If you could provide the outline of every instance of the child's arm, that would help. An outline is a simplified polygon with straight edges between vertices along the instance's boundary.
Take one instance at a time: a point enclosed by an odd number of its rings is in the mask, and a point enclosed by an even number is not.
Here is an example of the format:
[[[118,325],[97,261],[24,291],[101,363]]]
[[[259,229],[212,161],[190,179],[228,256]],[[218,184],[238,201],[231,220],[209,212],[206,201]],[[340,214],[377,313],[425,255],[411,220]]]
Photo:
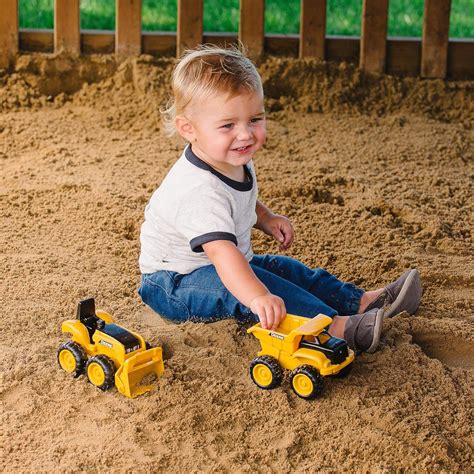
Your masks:
[[[257,221],[254,227],[275,238],[280,244],[280,250],[287,250],[293,242],[294,238],[294,232],[290,221],[285,217],[274,213],[267,207],[264,204],[257,200],[256,207]]]
[[[286,315],[286,309],[283,300],[279,297],[270,293],[266,287],[257,277],[247,261],[240,251],[233,242],[225,240],[216,240],[202,245],[203,249],[215,268],[224,285],[241,303],[250,308],[253,313],[257,314],[263,327],[267,329],[276,329],[280,322]]]

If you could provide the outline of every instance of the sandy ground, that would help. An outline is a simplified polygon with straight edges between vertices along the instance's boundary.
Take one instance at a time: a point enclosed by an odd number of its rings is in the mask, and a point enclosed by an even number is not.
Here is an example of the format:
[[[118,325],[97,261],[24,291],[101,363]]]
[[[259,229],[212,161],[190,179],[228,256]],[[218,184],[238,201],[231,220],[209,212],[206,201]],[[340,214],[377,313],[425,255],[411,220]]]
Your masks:
[[[79,62],[22,56],[14,74],[0,75],[1,257],[0,307],[1,363],[2,472],[24,471],[89,472],[210,471],[214,472],[365,471],[467,472],[472,469],[472,390],[474,358],[472,211],[473,179],[472,83],[366,78],[353,68],[274,59],[260,65],[268,96],[268,143],[256,159],[262,201],[292,219],[298,237],[288,254],[312,266],[321,266],[368,289],[382,286],[410,267],[419,267],[424,283],[424,297],[415,318],[402,314],[386,322],[379,352],[358,357],[353,372],[345,379],[327,379],[323,397],[310,403],[297,398],[287,384],[270,392],[257,389],[248,376],[248,365],[258,350],[257,342],[232,320],[209,324],[170,325],[142,305],[137,294],[139,234],[145,204],[179,154],[182,147],[161,135],[157,108],[166,91],[170,62],[145,59],[118,67],[110,57]],[[164,349],[166,371],[153,392],[130,401],[113,390],[104,394],[81,378],[72,379],[57,367],[56,350],[63,338],[60,322],[74,317],[78,300],[91,295],[124,326],[134,329]],[[278,248],[266,237],[255,233],[254,251],[275,254]]]

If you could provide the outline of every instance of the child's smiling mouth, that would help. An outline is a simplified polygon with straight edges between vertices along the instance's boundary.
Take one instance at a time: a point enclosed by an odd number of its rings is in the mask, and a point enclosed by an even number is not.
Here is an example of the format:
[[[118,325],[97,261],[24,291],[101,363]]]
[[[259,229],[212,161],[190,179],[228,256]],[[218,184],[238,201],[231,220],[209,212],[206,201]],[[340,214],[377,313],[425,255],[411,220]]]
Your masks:
[[[232,151],[243,154],[249,151],[252,146],[252,145],[253,144],[249,145],[232,149]]]

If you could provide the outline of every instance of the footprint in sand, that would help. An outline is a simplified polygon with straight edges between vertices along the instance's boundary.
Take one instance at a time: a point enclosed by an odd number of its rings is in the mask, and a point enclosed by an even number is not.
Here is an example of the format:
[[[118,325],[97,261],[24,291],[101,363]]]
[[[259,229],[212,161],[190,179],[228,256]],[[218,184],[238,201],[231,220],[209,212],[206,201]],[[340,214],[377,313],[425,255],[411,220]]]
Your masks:
[[[438,333],[428,333],[418,332],[413,334],[413,342],[420,346],[423,351],[428,357],[440,360],[444,364],[453,367],[460,367],[469,370],[474,370],[474,344],[467,340],[455,336]]]

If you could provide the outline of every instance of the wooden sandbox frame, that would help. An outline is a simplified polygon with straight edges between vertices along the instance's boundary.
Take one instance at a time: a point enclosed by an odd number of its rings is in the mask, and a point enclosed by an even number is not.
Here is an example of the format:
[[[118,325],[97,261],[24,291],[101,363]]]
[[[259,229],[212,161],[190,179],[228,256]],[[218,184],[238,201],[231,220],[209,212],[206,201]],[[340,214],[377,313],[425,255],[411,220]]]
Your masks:
[[[66,52],[72,54],[89,54],[114,53],[120,57],[138,55],[142,53],[160,56],[179,56],[184,49],[204,42],[224,45],[241,40],[252,58],[268,54],[357,63],[364,72],[416,76],[428,78],[474,79],[474,39],[449,40],[449,29],[451,0],[425,0],[422,38],[387,37],[388,8],[389,0],[363,0],[361,37],[326,36],[326,0],[301,0],[301,25],[299,35],[265,35],[264,28],[265,0],[240,0],[239,34],[203,32],[203,14],[204,0],[177,0],[177,32],[142,32],[141,0],[116,0],[116,31],[80,30],[80,0],[54,0],[54,30],[19,29],[19,11],[18,0],[0,0],[0,68],[11,67],[18,52]]]

